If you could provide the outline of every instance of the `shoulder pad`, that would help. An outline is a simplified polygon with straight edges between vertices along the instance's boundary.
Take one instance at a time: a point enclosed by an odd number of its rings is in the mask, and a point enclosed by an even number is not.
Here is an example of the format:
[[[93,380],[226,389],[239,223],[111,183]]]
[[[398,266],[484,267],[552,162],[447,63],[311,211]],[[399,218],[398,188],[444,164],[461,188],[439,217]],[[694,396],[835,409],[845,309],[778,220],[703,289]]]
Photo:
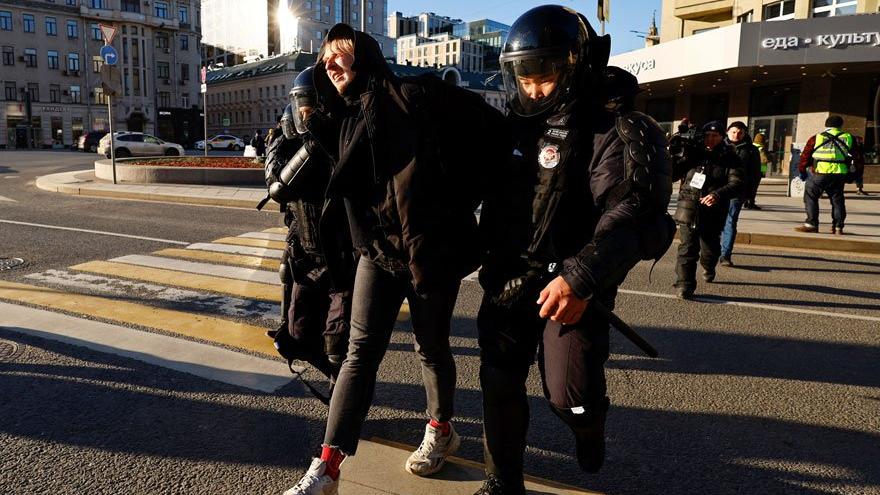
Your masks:
[[[626,143],[635,142],[639,142],[644,145],[650,145],[666,147],[667,143],[665,132],[653,118],[646,114],[635,111],[631,111],[617,117],[615,127],[620,137]]]

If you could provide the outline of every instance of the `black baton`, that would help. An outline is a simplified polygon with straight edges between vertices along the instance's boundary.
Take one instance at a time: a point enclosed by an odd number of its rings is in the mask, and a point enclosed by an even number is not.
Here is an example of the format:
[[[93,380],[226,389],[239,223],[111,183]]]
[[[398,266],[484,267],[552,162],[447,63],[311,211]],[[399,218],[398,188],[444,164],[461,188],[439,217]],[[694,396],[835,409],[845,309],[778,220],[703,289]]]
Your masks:
[[[660,355],[657,350],[605,305],[595,299],[590,301],[589,305],[593,307],[596,311],[606,317],[611,325],[650,357],[656,358]]]

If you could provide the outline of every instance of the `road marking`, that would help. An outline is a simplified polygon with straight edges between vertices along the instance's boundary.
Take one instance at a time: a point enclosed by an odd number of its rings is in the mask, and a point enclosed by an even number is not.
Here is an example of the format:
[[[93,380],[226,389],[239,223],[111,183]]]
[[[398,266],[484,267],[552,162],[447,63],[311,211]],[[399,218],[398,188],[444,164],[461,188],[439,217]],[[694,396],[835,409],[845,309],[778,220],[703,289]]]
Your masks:
[[[0,302],[0,311],[4,316],[3,327],[15,332],[66,343],[102,352],[121,356],[212,380],[270,393],[290,383],[292,377],[285,364],[279,361],[253,356],[207,344],[184,340],[174,337],[22,306]],[[276,357],[278,353],[270,346],[260,345],[258,351]],[[54,299],[67,299],[67,294],[50,294]],[[20,286],[19,290],[28,291],[37,287]],[[260,334],[261,339],[267,343],[269,339]],[[101,305],[107,307],[106,301],[102,299]],[[240,342],[230,338],[236,345]],[[216,326],[213,333],[218,334]]]
[[[0,196],[0,201],[11,202],[18,202],[15,200],[4,196]]]
[[[282,234],[263,232],[252,232],[250,233],[243,234],[237,237],[244,238],[262,239],[266,240],[286,242],[287,234]]]
[[[74,273],[64,270],[53,270],[24,276],[29,280],[51,286],[58,286],[78,292],[86,291],[104,297],[124,297],[148,302],[169,303],[187,307],[188,312],[191,306],[192,312],[237,318],[254,318],[263,319],[276,324],[280,321],[280,304],[226,296],[206,294],[194,291],[128,280],[111,278],[85,273]]]
[[[250,281],[280,286],[281,282],[277,271],[273,272],[240,267],[218,265],[144,255],[128,255],[111,259],[108,261],[147,267],[171,270],[182,272],[206,275],[239,280]]]
[[[15,221],[0,219],[0,223],[35,227],[59,230],[71,231],[126,238],[180,245],[187,245],[190,243],[179,241],[139,236],[95,230],[74,228],[61,226],[49,225]]]
[[[279,265],[279,260],[272,258],[266,258],[206,251],[174,248],[169,248],[153,252],[153,254],[166,257],[188,259],[228,265],[232,265],[273,270],[277,272]]]
[[[792,313],[821,316],[875,322],[880,322],[880,317],[876,317],[844,313],[813,310],[774,305],[721,300],[705,298],[697,296],[692,300],[710,304],[735,306],[769,310]],[[670,299],[678,299],[675,295],[631,290],[619,289],[620,293]]]
[[[272,285],[197,274],[183,274],[177,271],[137,266],[127,264],[104,261],[93,261],[69,267],[73,270],[148,282],[227,294],[249,299],[255,299],[273,302],[280,302],[281,298],[279,287]]]
[[[281,250],[286,249],[288,243],[284,242],[274,241],[259,239],[253,239],[238,237],[226,237],[220,239],[214,240],[213,243],[220,244],[255,247]]]
[[[206,340],[274,357],[277,353],[271,340],[265,336],[265,328],[209,316],[153,307],[121,300],[114,300],[102,297],[78,294],[30,285],[10,282],[0,281],[0,299],[19,302],[125,324],[147,327],[189,337]],[[8,325],[4,318],[4,326]]]
[[[218,252],[232,254],[237,254],[261,257],[280,259],[283,253],[283,250],[271,249],[267,249],[254,247],[225,244],[203,243],[196,243],[187,246],[187,249]]]
[[[271,228],[263,230],[263,232],[268,233],[283,234],[287,235],[288,229],[286,228],[277,227],[275,228]]]

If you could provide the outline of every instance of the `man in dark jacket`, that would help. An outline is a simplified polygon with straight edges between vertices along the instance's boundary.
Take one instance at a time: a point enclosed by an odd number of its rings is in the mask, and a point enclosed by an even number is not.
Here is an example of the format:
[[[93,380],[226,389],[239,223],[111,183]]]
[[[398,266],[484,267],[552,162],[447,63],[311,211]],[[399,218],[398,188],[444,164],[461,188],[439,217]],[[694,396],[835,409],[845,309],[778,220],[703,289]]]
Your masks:
[[[455,365],[449,344],[450,321],[462,278],[477,268],[479,261],[478,229],[474,211],[480,199],[475,195],[483,181],[476,173],[490,165],[501,164],[509,154],[503,116],[475,94],[447,84],[435,77],[400,80],[392,74],[375,39],[342,23],[331,28],[321,49],[314,79],[323,105],[340,124],[338,158],[328,187],[325,214],[343,207],[348,217],[353,241],[360,255],[354,283],[349,353],[341,369],[332,398],[322,452],[299,483],[286,493],[290,495],[335,495],[342,459],[355,454],[361,429],[372,400],[377,371],[389,341],[402,301],[407,298],[427,397],[429,422],[421,446],[408,458],[405,467],[412,474],[427,475],[439,470],[460,441],[452,426]]]
[[[536,353],[549,407],[575,433],[577,462],[584,471],[597,472],[604,461],[604,422],[608,406],[604,368],[609,353],[609,321],[596,306],[613,307],[619,285],[639,259],[660,257],[670,244],[674,231],[666,211],[672,187],[663,131],[650,117],[630,110],[637,88],[632,76],[615,69],[604,71],[611,39],[598,36],[579,13],[561,6],[540,6],[525,13],[513,24],[500,58],[515,140],[512,160],[501,190],[484,202],[480,223],[489,245],[479,278],[485,292],[478,316],[484,422],[484,453],[488,476],[478,495],[524,495],[523,460],[530,413],[525,383]]]
[[[741,210],[748,201],[755,202],[752,194],[757,188],[756,184],[760,182],[761,174],[761,160],[758,148],[753,143],[748,133],[746,125],[740,121],[735,121],[728,126],[725,141],[728,145],[732,146],[744,169],[746,180],[745,186],[741,195],[730,200],[726,219],[721,240],[721,255],[719,263],[724,266],[733,266],[732,255],[737,233],[737,225]]]
[[[712,121],[703,126],[705,153],[685,162],[676,164],[673,173],[673,179],[683,178],[679,192],[675,219],[679,227],[680,242],[676,269],[677,279],[675,284],[680,298],[692,299],[696,286],[696,267],[698,259],[703,269],[703,279],[707,282],[714,281],[721,248],[721,234],[731,200],[741,196],[744,185],[744,171],[739,159],[731,146],[724,142],[724,124],[719,121]]]

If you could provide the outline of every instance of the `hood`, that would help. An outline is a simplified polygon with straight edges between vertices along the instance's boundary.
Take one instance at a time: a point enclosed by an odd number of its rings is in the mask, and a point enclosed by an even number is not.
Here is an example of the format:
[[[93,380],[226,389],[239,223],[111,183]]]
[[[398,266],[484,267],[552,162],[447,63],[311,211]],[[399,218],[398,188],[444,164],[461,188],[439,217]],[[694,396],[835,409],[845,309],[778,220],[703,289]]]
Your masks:
[[[339,23],[332,27],[325,38],[324,44],[329,40],[347,38],[354,40],[355,59],[352,69],[357,74],[352,84],[354,90],[364,92],[370,85],[374,85],[382,80],[394,78],[390,68],[385,60],[378,42],[367,34],[356,30],[344,23]],[[329,105],[331,109],[342,100],[328,77],[322,61],[317,60],[314,71],[314,80],[317,94],[322,103]]]

